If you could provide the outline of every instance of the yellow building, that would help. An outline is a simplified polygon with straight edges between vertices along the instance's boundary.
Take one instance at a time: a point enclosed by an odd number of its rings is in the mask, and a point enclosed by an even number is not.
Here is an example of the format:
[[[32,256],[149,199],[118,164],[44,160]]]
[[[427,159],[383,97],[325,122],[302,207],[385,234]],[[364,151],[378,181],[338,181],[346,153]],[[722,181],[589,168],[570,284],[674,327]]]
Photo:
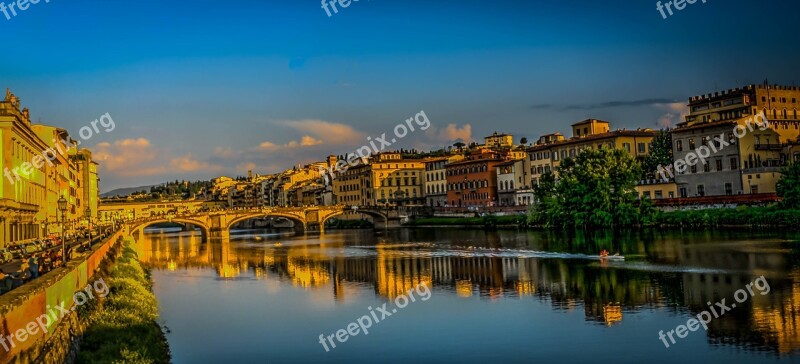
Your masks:
[[[425,164],[423,160],[416,160],[402,159],[399,153],[382,153],[373,157],[370,166],[370,178],[365,186],[370,192],[371,199],[367,199],[368,205],[393,206],[421,206],[425,204],[425,197],[423,189],[425,174]]]
[[[14,95],[7,91],[5,99],[0,104],[0,142],[3,154],[2,161],[3,178],[0,184],[0,246],[4,247],[13,242],[39,237],[43,233],[39,221],[44,220],[44,213],[40,213],[41,207],[47,204],[47,179],[45,161],[41,159],[42,151],[48,147],[32,130],[28,108],[20,109],[20,100]],[[38,156],[36,163],[32,160]]]
[[[568,157],[573,158],[583,150],[603,147],[625,150],[637,159],[641,159],[648,155],[651,141],[657,132],[647,129],[610,131],[610,122],[594,119],[589,119],[572,125],[574,136],[568,140],[558,133],[545,135],[532,147],[528,149],[528,159],[531,170],[532,185],[537,185],[542,175],[548,172],[555,173],[561,162]]]
[[[361,163],[344,171],[334,173],[332,182],[334,199],[335,204],[358,205],[365,207],[372,198],[370,189],[367,188],[370,177],[370,168],[369,163]]]
[[[81,188],[82,180],[74,157],[77,153],[77,142],[71,139],[67,131],[61,128],[46,125],[37,124],[31,126],[40,139],[44,141],[48,149],[56,152],[57,156],[53,161],[53,165],[46,164],[48,180],[47,201],[43,206],[45,210],[44,222],[48,225],[47,233],[60,233],[61,214],[57,209],[57,200],[63,196],[67,201],[67,209],[62,219],[72,228],[75,222],[84,219],[84,213],[81,207],[85,208],[81,202],[82,194]]]
[[[80,199],[78,205],[81,213],[86,217],[85,212],[88,206],[90,212],[91,219],[95,220],[98,216],[99,194],[99,181],[97,171],[97,163],[92,160],[92,153],[87,149],[79,149],[70,157],[75,163],[77,170],[77,180],[79,181]]]
[[[343,172],[337,173],[333,182],[333,192],[337,203],[341,204],[367,206],[396,206],[425,205],[425,196],[423,189],[425,174],[425,162],[421,160],[413,160],[403,159],[399,153],[387,152],[372,156],[366,163],[362,163]]]
[[[511,147],[514,145],[513,136],[508,134],[499,134],[495,131],[493,134],[484,138],[484,145],[489,148],[494,148]]]
[[[91,153],[86,150],[77,151],[76,142],[70,138],[66,130],[50,126],[31,124],[28,108],[21,108],[21,100],[7,89],[5,97],[0,104],[0,141],[3,155],[0,161],[4,176],[0,182],[0,228],[0,248],[12,243],[34,239],[50,233],[59,232],[60,214],[57,210],[57,201],[62,195],[68,200],[68,208],[64,219],[71,229],[85,221],[83,208],[90,205],[96,218],[98,198],[98,184],[96,163],[91,160]]]

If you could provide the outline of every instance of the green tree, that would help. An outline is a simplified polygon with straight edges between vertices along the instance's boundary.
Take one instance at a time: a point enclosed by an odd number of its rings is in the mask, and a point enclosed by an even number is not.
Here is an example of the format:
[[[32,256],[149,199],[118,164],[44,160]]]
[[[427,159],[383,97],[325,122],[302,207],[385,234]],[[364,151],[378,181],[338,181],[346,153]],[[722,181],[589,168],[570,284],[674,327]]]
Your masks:
[[[533,186],[533,191],[535,204],[530,209],[528,217],[528,221],[532,224],[548,226],[553,226],[556,224],[555,219],[558,207],[557,182],[555,176],[551,171],[546,171],[542,176],[537,184]]]
[[[777,184],[776,189],[778,195],[783,199],[782,204],[785,208],[793,209],[800,208],[800,162],[794,162],[784,166],[781,170],[781,177]]]
[[[529,218],[532,223],[548,226],[589,228],[598,227],[622,227],[640,224],[646,216],[652,212],[651,205],[645,202],[638,204],[635,186],[641,175],[641,164],[627,152],[622,150],[605,148],[600,150],[588,149],[580,153],[577,157],[564,159],[558,169],[558,180],[551,174],[545,174],[539,184],[534,189],[534,194],[538,204],[531,211]]]
[[[648,179],[658,178],[657,170],[661,165],[664,169],[673,164],[672,134],[671,134],[670,130],[660,130],[653,139],[650,145],[650,152],[648,156],[644,158],[642,163],[643,171],[643,178]]]

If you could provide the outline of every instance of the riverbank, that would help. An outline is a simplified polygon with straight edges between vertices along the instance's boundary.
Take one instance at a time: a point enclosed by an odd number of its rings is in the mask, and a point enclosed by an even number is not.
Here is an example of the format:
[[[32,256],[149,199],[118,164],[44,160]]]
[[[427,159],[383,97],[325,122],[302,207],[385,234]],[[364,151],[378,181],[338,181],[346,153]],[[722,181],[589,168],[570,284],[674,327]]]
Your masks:
[[[114,362],[137,363],[170,363],[170,351],[163,331],[156,321],[158,314],[158,304],[152,289],[152,283],[149,271],[143,268],[138,260],[137,254],[131,245],[134,240],[126,236],[121,256],[116,260],[107,280],[110,290],[109,296],[104,300],[93,303],[96,307],[88,307],[88,325],[81,342],[76,363],[105,363]]]
[[[730,227],[753,228],[766,228],[777,227],[793,229],[800,229],[800,210],[794,209],[784,209],[777,206],[755,207],[742,206],[737,208],[726,208],[695,210],[669,211],[670,212],[658,211],[654,212],[641,227],[670,228],[721,228]],[[517,215],[495,216],[488,215],[481,217],[430,217],[413,219],[402,226],[409,227],[472,227],[476,228],[495,227],[517,227],[546,228],[543,226],[532,223],[527,215]]]
[[[454,227],[515,227],[524,226],[528,218],[524,215],[512,215],[498,216],[488,215],[480,217],[435,217],[417,218],[411,220],[402,226],[409,227],[439,227],[443,226]]]
[[[718,228],[723,227],[749,227],[753,228],[776,227],[795,229],[800,228],[800,210],[794,209],[783,209],[777,206],[757,207],[742,206],[734,209],[713,209],[658,212],[653,216],[652,225],[660,227]]]

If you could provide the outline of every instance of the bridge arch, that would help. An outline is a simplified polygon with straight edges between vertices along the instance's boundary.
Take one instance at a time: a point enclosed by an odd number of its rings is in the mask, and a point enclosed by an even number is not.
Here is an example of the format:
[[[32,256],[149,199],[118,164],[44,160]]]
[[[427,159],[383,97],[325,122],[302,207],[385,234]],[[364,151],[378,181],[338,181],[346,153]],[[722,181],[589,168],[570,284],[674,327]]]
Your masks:
[[[306,221],[298,216],[291,214],[287,213],[275,212],[257,212],[259,213],[254,213],[236,217],[228,221],[225,227],[224,226],[224,231],[229,232],[231,227],[243,221],[256,218],[271,217],[280,217],[285,218],[295,223],[294,230],[301,233],[305,232],[307,225]]]
[[[204,240],[209,237],[210,227],[206,222],[188,218],[168,218],[157,218],[137,223],[131,226],[131,232],[137,240],[141,239],[145,228],[155,224],[172,222],[175,223],[192,225],[198,227],[201,231]]]
[[[388,216],[378,211],[370,209],[359,209],[355,210],[349,209],[345,209],[332,212],[326,216],[321,218],[320,225],[324,227],[326,222],[331,218],[343,215],[350,212],[364,214],[373,217],[373,218],[377,224],[378,218],[386,227],[388,224]]]

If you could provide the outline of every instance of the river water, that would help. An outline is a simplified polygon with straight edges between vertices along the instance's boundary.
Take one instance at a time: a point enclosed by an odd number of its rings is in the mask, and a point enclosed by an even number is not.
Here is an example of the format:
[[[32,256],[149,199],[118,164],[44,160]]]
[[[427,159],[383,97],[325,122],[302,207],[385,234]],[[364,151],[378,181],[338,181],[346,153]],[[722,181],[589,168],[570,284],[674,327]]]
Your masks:
[[[274,231],[237,231],[229,240],[204,242],[198,233],[151,229],[138,244],[140,259],[153,269],[154,286],[175,363],[373,363],[529,363],[536,362],[709,363],[800,362],[800,235],[782,232],[668,232],[648,231],[616,235],[606,232],[573,235],[536,231],[491,231],[441,228],[328,232],[324,235],[295,236]],[[625,256],[625,260],[602,260],[595,257],[602,248]],[[707,330],[689,320],[708,317]],[[672,339],[658,337],[673,330]],[[708,305],[720,316],[713,318]]]

